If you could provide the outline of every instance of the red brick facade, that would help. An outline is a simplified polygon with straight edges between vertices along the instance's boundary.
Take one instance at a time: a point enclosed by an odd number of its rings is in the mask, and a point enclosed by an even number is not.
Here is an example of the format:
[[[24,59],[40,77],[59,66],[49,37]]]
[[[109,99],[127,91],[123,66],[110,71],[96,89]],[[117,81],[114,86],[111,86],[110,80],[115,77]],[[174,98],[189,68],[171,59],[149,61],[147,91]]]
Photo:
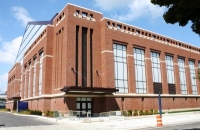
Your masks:
[[[160,56],[161,77],[163,94],[162,95],[162,105],[163,109],[195,108],[200,106],[200,82],[196,80],[198,93],[197,95],[193,95],[192,92],[190,72],[188,62],[191,58],[195,63],[195,70],[197,74],[198,63],[200,59],[200,48],[195,47],[172,39],[164,36],[113,20],[106,18],[100,13],[87,9],[69,4],[53,19],[53,25],[48,25],[42,33],[25,53],[23,59],[23,64],[16,63],[9,73],[8,80],[7,97],[21,96],[21,101],[27,101],[28,103],[29,109],[37,109],[42,111],[51,110],[57,110],[61,111],[76,110],[76,97],[92,97],[92,107],[93,113],[100,113],[100,112],[123,109],[125,110],[154,109],[158,109],[158,95],[154,93],[152,73],[151,55],[150,52],[153,51],[159,52]],[[99,95],[100,94],[82,94],[81,92],[77,94],[65,94],[59,90],[65,86],[75,86],[79,87],[83,86],[84,80],[88,84],[84,87],[115,88],[115,78],[113,44],[113,42],[126,46],[128,78],[128,93],[119,93]],[[146,78],[147,94],[136,94],[136,87],[133,48],[143,48],[145,51],[145,62]],[[167,73],[165,59],[165,54],[169,54],[173,56],[175,78],[176,94],[169,94],[167,79]],[[178,63],[178,57],[183,57],[185,60],[186,82],[188,94],[183,96],[181,93]],[[40,53],[43,52],[42,73],[42,94],[39,96],[39,85]],[[33,61],[36,57],[36,64],[35,97],[33,94],[33,81],[34,65]],[[82,62],[83,58],[83,51],[84,45],[86,48],[86,63]],[[13,101],[7,101],[6,107],[12,109]],[[83,34],[84,30],[87,30],[85,40]],[[83,72],[87,72],[86,77],[83,78]],[[73,74],[72,68],[78,72]],[[83,69],[84,63],[86,66],[85,70]],[[29,82],[31,84],[30,88],[28,89]],[[27,94],[29,89],[31,93]],[[75,79],[78,74],[77,80]],[[20,82],[22,87],[20,88]]]

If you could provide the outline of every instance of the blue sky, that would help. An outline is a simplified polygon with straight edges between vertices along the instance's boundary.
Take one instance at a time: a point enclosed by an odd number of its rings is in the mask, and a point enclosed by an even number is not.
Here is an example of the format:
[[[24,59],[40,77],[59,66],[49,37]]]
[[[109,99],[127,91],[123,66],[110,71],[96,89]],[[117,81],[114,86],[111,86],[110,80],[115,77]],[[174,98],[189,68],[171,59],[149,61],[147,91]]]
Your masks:
[[[170,24],[166,24],[162,17],[163,14],[166,9],[153,5],[149,2],[151,0],[33,0],[35,1],[27,0],[1,0],[0,3],[0,93],[2,93],[6,90],[7,86],[7,74],[14,64],[15,59],[25,28],[28,21],[35,21],[49,20],[53,17],[55,13],[60,12],[64,8],[67,3],[69,3],[81,6],[98,11],[103,13],[104,17],[111,18],[132,25],[173,38],[180,41],[199,47],[200,37],[192,31],[190,27],[191,23],[184,27],[181,27],[176,24],[172,25]]]

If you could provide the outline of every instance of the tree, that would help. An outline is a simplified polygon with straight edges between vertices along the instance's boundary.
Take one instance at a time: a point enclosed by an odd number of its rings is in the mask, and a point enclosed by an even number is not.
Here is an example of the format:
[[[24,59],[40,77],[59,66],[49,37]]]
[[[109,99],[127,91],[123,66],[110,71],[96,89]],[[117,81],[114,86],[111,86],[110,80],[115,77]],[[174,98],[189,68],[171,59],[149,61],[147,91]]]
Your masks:
[[[166,23],[174,24],[175,23],[179,23],[180,26],[184,26],[188,24],[189,21],[193,22],[192,23],[192,27],[191,25],[192,30],[200,36],[200,4],[200,0],[151,0],[151,3],[156,4],[154,5],[164,6],[168,9],[163,15],[163,17]]]

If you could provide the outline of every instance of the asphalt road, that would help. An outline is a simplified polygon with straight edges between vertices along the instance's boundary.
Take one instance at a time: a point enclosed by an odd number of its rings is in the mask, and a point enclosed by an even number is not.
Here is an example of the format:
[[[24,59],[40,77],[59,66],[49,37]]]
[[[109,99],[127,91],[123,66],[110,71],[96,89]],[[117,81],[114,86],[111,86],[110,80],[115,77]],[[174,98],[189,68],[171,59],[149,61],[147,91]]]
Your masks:
[[[153,128],[146,129],[149,130],[160,130],[158,129],[163,130],[200,130],[200,121],[198,122],[191,123],[185,124],[180,124],[169,126],[165,126]]]
[[[54,123],[47,120],[42,119],[35,117],[24,116],[14,115],[10,113],[8,113],[0,112],[0,128],[11,127],[17,127],[30,126],[34,126],[49,125],[54,125]]]

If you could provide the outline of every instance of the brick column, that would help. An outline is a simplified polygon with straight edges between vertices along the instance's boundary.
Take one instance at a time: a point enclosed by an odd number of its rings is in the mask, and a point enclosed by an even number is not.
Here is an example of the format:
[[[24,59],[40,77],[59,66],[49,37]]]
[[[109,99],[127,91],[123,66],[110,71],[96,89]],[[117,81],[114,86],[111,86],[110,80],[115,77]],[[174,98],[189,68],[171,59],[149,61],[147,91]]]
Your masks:
[[[177,55],[174,55],[173,61],[174,63],[174,67],[175,79],[176,93],[177,94],[181,94],[180,82],[179,69],[178,63],[178,59]]]
[[[109,50],[110,51],[104,51],[102,54],[101,52],[102,56],[102,72],[101,76],[102,80],[102,87],[113,88],[117,87],[115,85],[114,70],[114,55],[113,51]]]
[[[78,86],[82,86],[82,75],[81,77],[82,73],[82,27],[79,27],[78,40],[78,70],[75,71],[78,71],[79,75],[78,73]]]
[[[185,69],[186,79],[187,93],[188,94],[192,94],[191,81],[190,70],[188,58],[185,58]]]
[[[153,88],[153,84],[152,69],[151,56],[150,52],[150,48],[146,48],[145,53],[145,59],[146,73],[147,87],[147,94],[153,94],[154,92]]]
[[[43,60],[43,73],[45,73],[45,75],[43,75],[43,81],[44,81],[42,85],[43,86],[42,90],[43,94],[49,94],[51,93],[53,88],[52,83],[52,75],[51,71],[48,70],[52,70],[52,61],[53,57],[49,56],[45,56],[45,58]]]
[[[168,87],[167,76],[166,63],[165,58],[165,54],[166,53],[162,52],[160,54],[160,60],[161,72],[161,76],[162,86],[163,94],[169,94]]]
[[[135,74],[134,60],[133,49],[132,44],[128,44],[127,49],[127,67],[128,73],[127,71],[128,77],[128,83],[129,93],[136,93],[136,89]]]

